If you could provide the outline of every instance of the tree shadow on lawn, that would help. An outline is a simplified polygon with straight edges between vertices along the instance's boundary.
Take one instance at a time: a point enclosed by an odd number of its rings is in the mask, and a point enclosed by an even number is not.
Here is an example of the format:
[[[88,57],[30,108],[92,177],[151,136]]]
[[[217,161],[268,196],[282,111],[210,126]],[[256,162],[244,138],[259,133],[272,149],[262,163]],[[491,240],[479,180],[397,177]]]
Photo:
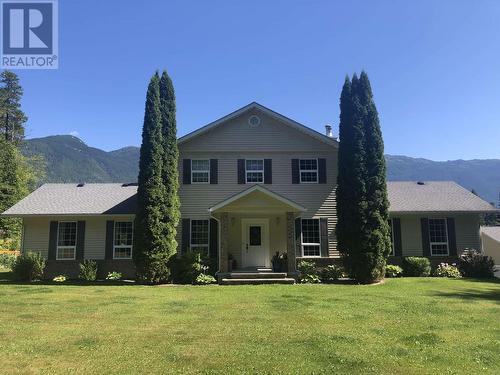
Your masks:
[[[458,299],[469,300],[487,300],[495,302],[500,305],[500,280],[494,279],[467,279],[467,281],[479,282],[488,284],[488,287],[494,287],[490,288],[481,290],[475,289],[471,289],[453,292],[438,291],[433,294],[439,297],[446,297]]]

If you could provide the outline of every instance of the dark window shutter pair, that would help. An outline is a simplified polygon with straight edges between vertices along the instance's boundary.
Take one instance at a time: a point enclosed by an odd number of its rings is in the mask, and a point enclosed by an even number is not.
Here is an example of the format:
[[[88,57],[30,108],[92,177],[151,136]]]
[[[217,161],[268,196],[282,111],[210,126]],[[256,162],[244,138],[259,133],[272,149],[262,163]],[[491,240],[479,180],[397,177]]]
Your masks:
[[[210,159],[210,167],[209,178],[210,184],[218,184],[218,159]],[[191,159],[183,159],[183,184],[191,184]]]
[[[401,222],[399,218],[393,218],[392,221],[392,225],[394,244],[394,255],[397,256],[402,256],[402,245],[401,226]]]
[[[109,260],[113,259],[113,255],[114,235],[114,223],[116,223],[112,220],[108,220],[106,223],[106,229],[105,250],[105,260]]]
[[[456,234],[455,227],[455,222],[454,218],[447,218],[446,221],[448,236],[448,240],[449,256],[456,256],[457,254]],[[430,242],[429,233],[429,220],[426,218],[422,218],[421,221],[422,234],[423,256],[431,256]]]
[[[329,255],[328,250],[329,246],[328,235],[328,218],[320,218],[320,228],[321,248],[321,256],[324,257],[328,257]]]
[[[324,158],[319,158],[318,161],[318,183],[323,184],[327,183],[326,164],[326,159]],[[291,161],[292,183],[293,184],[300,184],[300,178],[299,159],[292,159]]]
[[[264,159],[264,184],[272,184],[272,159]]]
[[[50,221],[49,239],[48,260],[56,260],[57,244],[58,231],[59,221]],[[86,222],[84,221],[78,221],[77,224],[76,254],[75,255],[76,260],[80,260],[84,259],[85,226]]]

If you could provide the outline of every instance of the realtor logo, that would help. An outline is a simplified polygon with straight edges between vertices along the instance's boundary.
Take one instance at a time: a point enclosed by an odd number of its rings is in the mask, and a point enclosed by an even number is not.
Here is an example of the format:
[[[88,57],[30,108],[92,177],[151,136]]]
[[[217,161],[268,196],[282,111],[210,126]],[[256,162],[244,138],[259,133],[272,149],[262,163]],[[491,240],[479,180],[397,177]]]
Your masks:
[[[0,18],[2,21],[1,34],[1,67],[5,69],[58,69],[58,39],[57,0],[33,0],[29,1],[5,0],[1,2],[1,14]]]

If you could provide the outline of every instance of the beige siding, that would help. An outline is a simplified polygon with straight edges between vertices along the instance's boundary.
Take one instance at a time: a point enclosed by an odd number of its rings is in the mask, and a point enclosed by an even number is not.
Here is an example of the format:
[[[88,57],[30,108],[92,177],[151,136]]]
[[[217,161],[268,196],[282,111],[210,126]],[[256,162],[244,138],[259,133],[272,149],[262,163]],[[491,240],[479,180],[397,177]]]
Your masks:
[[[323,151],[330,151],[332,146],[320,141],[281,122],[257,110],[251,110],[201,135],[181,144],[181,148],[186,152],[195,152],[232,151],[250,150],[262,152],[287,151],[308,151],[312,150]],[[248,118],[254,114],[261,118],[261,125],[255,128],[248,126]]]
[[[492,257],[496,265],[500,265],[500,242],[492,238],[486,234],[485,233],[481,233],[482,247],[482,249],[485,255],[490,256]]]
[[[23,243],[22,247],[23,251],[29,251],[40,252],[44,257],[48,257],[50,221],[78,221],[82,220],[86,222],[85,237],[85,242],[84,257],[87,259],[104,259],[105,255],[106,223],[107,220],[116,220],[131,221],[134,217],[129,215],[116,217],[103,216],[93,217],[86,216],[56,217],[28,217],[23,219],[24,227]]]
[[[421,218],[430,217],[451,217],[455,219],[455,227],[457,246],[457,251],[459,254],[466,248],[480,249],[479,226],[479,216],[476,214],[445,214],[436,216],[416,215],[409,215],[393,216],[400,218],[401,222],[402,252],[403,256],[423,256],[421,225]]]

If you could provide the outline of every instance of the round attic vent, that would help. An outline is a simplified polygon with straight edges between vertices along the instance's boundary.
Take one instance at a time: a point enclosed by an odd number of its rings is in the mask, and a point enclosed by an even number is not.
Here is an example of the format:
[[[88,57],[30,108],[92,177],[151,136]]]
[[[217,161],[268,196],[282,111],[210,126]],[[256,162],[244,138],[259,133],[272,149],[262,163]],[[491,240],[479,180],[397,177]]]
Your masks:
[[[257,115],[253,115],[248,118],[248,123],[250,126],[251,127],[257,127],[261,124],[261,120]]]

